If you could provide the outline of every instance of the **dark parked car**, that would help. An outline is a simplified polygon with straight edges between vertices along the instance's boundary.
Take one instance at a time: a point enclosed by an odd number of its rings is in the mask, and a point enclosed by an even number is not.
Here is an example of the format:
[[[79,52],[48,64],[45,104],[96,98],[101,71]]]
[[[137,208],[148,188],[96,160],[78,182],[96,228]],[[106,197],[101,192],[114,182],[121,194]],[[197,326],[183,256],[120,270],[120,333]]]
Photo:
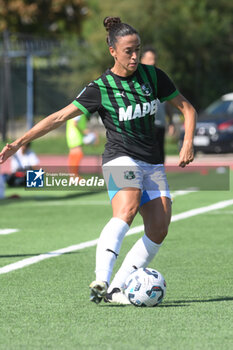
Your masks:
[[[194,146],[195,152],[200,151],[204,153],[224,153],[233,152],[233,92],[228,94],[224,95],[218,100],[213,103],[207,108],[199,114],[194,139]],[[180,145],[182,145],[184,135],[184,131],[182,128],[180,138]]]

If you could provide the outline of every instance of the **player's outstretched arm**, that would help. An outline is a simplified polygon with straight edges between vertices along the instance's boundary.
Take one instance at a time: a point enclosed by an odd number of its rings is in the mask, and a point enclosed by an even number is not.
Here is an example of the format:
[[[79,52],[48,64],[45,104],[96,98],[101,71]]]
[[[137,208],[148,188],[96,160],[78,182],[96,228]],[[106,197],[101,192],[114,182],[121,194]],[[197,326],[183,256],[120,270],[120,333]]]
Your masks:
[[[188,164],[194,160],[194,156],[193,141],[195,131],[197,115],[196,111],[194,108],[185,97],[180,94],[177,96],[169,101],[174,106],[180,110],[184,117],[185,121],[185,132],[183,144],[179,156],[179,165],[180,167],[184,167]]]
[[[21,146],[25,144],[46,134],[62,125],[65,121],[83,113],[72,103],[64,108],[50,115],[38,123],[21,137],[16,140],[10,144],[7,144],[2,150],[0,154],[0,164],[4,163],[7,159],[15,153]]]

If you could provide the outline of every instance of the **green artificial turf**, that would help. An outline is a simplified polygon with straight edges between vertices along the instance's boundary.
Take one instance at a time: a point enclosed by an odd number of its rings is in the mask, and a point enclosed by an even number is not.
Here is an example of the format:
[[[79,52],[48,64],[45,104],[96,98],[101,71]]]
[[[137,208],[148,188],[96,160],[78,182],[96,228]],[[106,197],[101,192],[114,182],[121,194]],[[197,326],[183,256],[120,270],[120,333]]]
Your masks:
[[[96,305],[89,302],[89,283],[94,279],[95,259],[95,246],[51,258],[15,271],[0,275],[1,292],[0,297],[0,349],[9,350],[45,349],[112,350],[155,350],[191,350],[232,349],[233,332],[232,327],[232,310],[233,304],[232,281],[232,223],[233,205],[216,210],[171,223],[169,234],[155,259],[150,266],[160,271],[165,277],[167,284],[167,294],[162,304],[154,308],[138,308],[131,305],[124,306],[102,303]],[[23,259],[83,242],[97,239],[101,230],[111,216],[112,211],[106,193],[86,194],[71,192],[34,192],[21,189],[7,189],[7,196],[17,192],[22,197],[18,199],[5,199],[0,202],[0,228],[18,228],[19,232],[8,235],[0,235],[0,268]],[[233,191],[201,191],[173,197],[173,215],[233,198]],[[119,267],[126,253],[141,235],[140,233],[125,238],[114,271]],[[141,218],[137,215],[132,227],[143,224]]]

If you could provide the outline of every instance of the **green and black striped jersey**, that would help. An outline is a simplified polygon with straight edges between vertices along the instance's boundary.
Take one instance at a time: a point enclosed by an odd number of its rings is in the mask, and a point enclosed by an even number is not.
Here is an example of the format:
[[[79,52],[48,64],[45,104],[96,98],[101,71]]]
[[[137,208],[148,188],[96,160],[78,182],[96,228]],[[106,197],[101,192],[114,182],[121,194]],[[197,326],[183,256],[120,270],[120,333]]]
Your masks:
[[[161,101],[170,100],[179,94],[171,80],[164,72],[157,68],[150,66],[139,64],[137,70],[129,77],[121,77],[116,75],[109,69],[97,79],[92,82],[82,90],[73,103],[87,116],[97,111],[101,118],[106,129],[107,140],[103,157],[103,163],[120,156],[127,156],[153,164],[160,164],[162,161],[154,131],[154,121],[157,109],[158,99]]]

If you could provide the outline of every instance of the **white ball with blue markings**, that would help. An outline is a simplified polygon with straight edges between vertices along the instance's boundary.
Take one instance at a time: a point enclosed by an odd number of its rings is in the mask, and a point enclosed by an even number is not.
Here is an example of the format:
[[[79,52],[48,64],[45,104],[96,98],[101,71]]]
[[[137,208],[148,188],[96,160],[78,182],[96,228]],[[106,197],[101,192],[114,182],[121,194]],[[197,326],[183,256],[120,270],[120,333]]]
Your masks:
[[[129,275],[125,283],[124,290],[125,295],[127,296],[131,304],[141,307],[152,307],[156,306],[161,303],[165,296],[166,292],[166,283],[164,278],[161,273],[151,268],[139,268]]]

